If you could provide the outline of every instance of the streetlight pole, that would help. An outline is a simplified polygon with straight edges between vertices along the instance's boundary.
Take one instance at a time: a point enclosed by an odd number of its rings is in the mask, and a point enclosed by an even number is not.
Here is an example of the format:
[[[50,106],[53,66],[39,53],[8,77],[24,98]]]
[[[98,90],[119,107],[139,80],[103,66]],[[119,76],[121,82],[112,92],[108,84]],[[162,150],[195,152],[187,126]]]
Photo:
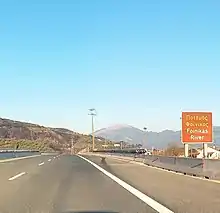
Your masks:
[[[73,136],[71,136],[71,155],[75,154],[74,153],[74,147],[73,140]]]
[[[104,146],[105,144],[104,149],[106,149],[107,141],[107,137],[105,137],[105,142]]]
[[[142,142],[142,147],[143,149],[144,141],[145,139],[146,141],[146,135],[147,127],[143,127],[144,132],[145,130],[144,138]]]
[[[94,128],[94,116],[98,115],[97,114],[95,109],[93,108],[89,109],[90,113],[89,114],[92,118],[92,148],[93,152],[95,148],[95,143]]]

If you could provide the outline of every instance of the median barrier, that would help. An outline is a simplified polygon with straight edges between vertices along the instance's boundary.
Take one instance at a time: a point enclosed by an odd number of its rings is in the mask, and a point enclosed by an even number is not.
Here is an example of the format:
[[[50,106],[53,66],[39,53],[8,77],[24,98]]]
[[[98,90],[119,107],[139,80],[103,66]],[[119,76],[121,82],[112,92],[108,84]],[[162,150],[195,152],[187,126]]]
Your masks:
[[[40,153],[39,151],[23,150],[1,150],[0,155],[0,159],[5,159],[14,158],[23,157],[35,155],[39,155]]]
[[[49,155],[53,156],[54,155],[58,155],[62,153],[58,152],[42,152],[41,155]]]

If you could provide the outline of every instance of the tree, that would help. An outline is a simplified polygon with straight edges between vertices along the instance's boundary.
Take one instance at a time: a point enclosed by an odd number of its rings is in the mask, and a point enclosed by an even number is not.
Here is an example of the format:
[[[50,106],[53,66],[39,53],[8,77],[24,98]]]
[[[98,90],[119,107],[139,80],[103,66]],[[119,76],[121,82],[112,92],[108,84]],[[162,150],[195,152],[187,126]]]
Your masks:
[[[184,152],[183,148],[179,147],[177,143],[170,143],[169,142],[168,147],[165,151],[165,155],[170,156],[178,156],[183,154]]]

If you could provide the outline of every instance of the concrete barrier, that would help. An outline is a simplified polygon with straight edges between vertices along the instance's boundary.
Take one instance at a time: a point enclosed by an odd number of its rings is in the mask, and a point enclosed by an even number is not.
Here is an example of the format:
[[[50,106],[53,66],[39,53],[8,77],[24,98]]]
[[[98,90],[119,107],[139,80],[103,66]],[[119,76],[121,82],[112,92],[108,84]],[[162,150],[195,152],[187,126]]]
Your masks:
[[[1,160],[4,159],[14,158],[23,157],[35,155],[39,155],[40,153],[39,151],[35,151],[21,150],[1,150],[0,154],[0,158]]]
[[[143,158],[147,159],[147,160],[155,163],[159,162],[159,163],[175,165],[183,167],[192,168],[203,168],[204,166],[204,160],[202,159],[191,158],[177,157],[158,156],[151,155],[147,155],[145,156],[140,156]]]
[[[211,179],[215,179],[220,180],[220,160],[206,159],[189,158],[179,157],[155,156],[157,155],[142,155],[132,154],[112,153],[100,153],[101,155],[105,155],[118,157],[143,163],[149,166],[157,167],[166,170],[184,174],[194,176],[206,178]]]
[[[212,159],[204,159],[203,162],[204,160],[203,167],[203,171],[206,172],[211,173],[211,177],[209,178],[214,179],[216,179],[220,180],[220,160]]]
[[[47,155],[45,156],[50,155],[51,155],[51,156],[60,154],[60,152],[42,152],[41,155]]]

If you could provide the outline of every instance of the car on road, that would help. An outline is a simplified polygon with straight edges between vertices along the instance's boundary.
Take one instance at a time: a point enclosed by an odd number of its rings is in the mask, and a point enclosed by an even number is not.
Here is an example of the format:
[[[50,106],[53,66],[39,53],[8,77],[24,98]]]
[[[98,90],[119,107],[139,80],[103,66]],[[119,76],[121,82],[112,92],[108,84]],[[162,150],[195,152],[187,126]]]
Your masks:
[[[144,148],[141,148],[136,150],[136,154],[142,154],[147,155],[151,155],[151,152]]]

